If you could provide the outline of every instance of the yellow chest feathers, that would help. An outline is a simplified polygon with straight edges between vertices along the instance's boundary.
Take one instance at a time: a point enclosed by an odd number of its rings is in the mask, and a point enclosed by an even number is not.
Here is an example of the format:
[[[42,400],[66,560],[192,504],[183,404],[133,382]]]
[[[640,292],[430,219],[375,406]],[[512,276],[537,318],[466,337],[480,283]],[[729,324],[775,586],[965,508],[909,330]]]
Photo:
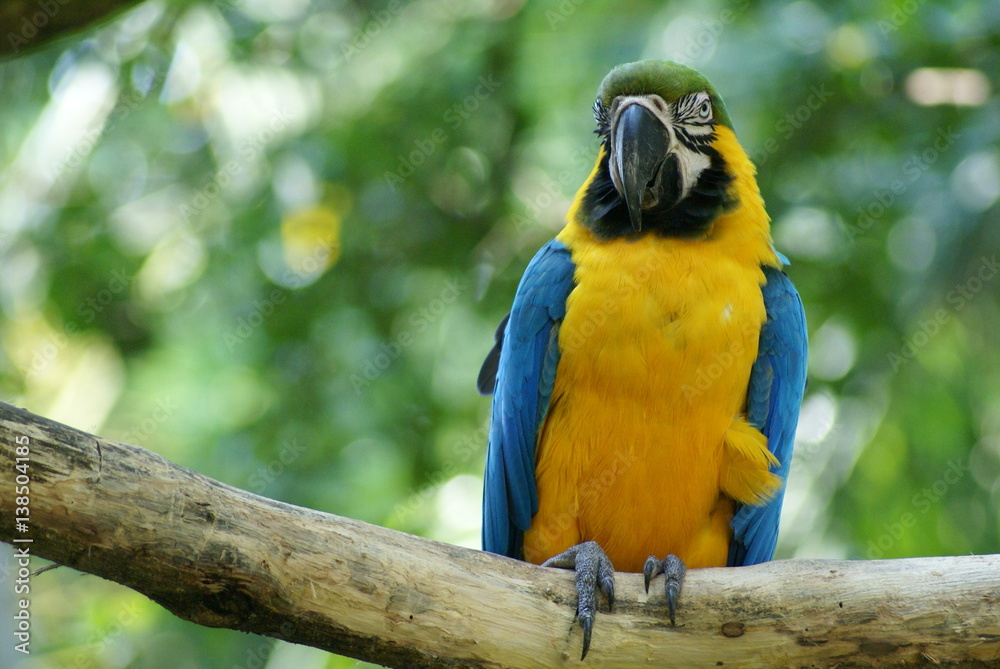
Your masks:
[[[571,241],[578,285],[568,299],[566,316],[560,331],[561,360],[557,386],[589,389],[609,398],[647,402],[649,411],[675,413],[682,417],[693,408],[709,406],[730,420],[743,409],[748,376],[757,352],[759,330],[766,317],[760,287],[762,276],[759,266],[743,264],[721,252],[713,243],[648,236],[638,240],[582,243],[579,239]]]

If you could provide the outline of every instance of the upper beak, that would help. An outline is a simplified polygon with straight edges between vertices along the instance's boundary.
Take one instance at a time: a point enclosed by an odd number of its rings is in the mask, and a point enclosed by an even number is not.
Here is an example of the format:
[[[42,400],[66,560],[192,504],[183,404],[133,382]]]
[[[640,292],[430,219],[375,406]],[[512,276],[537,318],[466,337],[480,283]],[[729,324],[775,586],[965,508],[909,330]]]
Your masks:
[[[619,193],[626,203],[633,228],[637,231],[641,229],[643,211],[675,203],[681,192],[681,176],[676,155],[670,151],[671,139],[669,130],[652,112],[642,105],[632,103],[621,112],[616,122],[612,140],[612,180]]]

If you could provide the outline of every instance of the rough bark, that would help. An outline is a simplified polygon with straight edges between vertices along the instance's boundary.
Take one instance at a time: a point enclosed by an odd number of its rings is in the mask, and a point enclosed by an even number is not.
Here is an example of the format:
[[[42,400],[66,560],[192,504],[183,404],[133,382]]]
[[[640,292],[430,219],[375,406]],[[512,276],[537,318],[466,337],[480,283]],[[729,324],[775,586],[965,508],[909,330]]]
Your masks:
[[[134,588],[182,618],[204,625],[259,633],[394,667],[551,667],[580,664],[581,632],[573,620],[575,597],[571,574],[436,542],[353,520],[274,501],[229,486],[172,463],[148,451],[82,432],[0,403],[1,541],[30,538],[31,553]],[[1000,555],[875,561],[789,560],[740,569],[706,569],[689,572],[679,605],[677,628],[668,627],[661,583],[645,595],[641,575],[618,573],[617,610],[598,614],[593,645],[585,664],[602,667],[836,667],[943,666],[982,667],[1000,665]],[[29,446],[30,518],[26,533],[13,526],[16,447]]]

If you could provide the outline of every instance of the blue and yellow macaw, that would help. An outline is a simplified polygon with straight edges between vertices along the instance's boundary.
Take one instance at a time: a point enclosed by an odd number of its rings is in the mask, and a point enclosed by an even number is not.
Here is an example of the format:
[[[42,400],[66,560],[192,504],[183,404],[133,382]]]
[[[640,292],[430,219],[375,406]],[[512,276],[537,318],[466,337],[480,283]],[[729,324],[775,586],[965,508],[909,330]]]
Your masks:
[[[575,197],[564,229],[530,261],[479,378],[480,392],[494,394],[485,478],[483,549],[547,566],[575,569],[585,657],[589,646],[599,588],[614,603],[614,569],[645,573],[647,591],[651,578],[663,572],[671,624],[686,568],[750,565],[771,559],[776,543],[780,510],[806,378],[806,329],[801,299],[782,269],[785,259],[772,247],[769,224],[751,162],[737,141],[723,101],[703,75],[688,67],[667,61],[644,61],[615,67],[602,82],[594,108],[601,144],[594,169]]]

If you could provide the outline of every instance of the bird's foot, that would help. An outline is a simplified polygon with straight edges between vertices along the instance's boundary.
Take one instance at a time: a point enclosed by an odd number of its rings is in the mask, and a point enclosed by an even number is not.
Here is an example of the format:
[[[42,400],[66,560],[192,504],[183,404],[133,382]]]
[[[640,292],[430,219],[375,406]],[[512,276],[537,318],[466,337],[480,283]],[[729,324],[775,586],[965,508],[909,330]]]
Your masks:
[[[597,604],[597,593],[598,587],[608,599],[609,611],[613,611],[615,596],[615,586],[614,567],[602,548],[595,541],[587,541],[570,548],[566,551],[543,562],[541,566],[575,570],[578,601],[576,616],[580,621],[583,632],[583,647],[581,661],[585,658],[589,649]]]
[[[675,619],[676,603],[681,591],[686,571],[686,566],[680,558],[670,553],[662,561],[653,556],[649,556],[645,562],[644,569],[645,590],[648,594],[651,579],[661,573],[665,574],[665,591],[668,607],[668,612],[671,626],[675,626]]]

